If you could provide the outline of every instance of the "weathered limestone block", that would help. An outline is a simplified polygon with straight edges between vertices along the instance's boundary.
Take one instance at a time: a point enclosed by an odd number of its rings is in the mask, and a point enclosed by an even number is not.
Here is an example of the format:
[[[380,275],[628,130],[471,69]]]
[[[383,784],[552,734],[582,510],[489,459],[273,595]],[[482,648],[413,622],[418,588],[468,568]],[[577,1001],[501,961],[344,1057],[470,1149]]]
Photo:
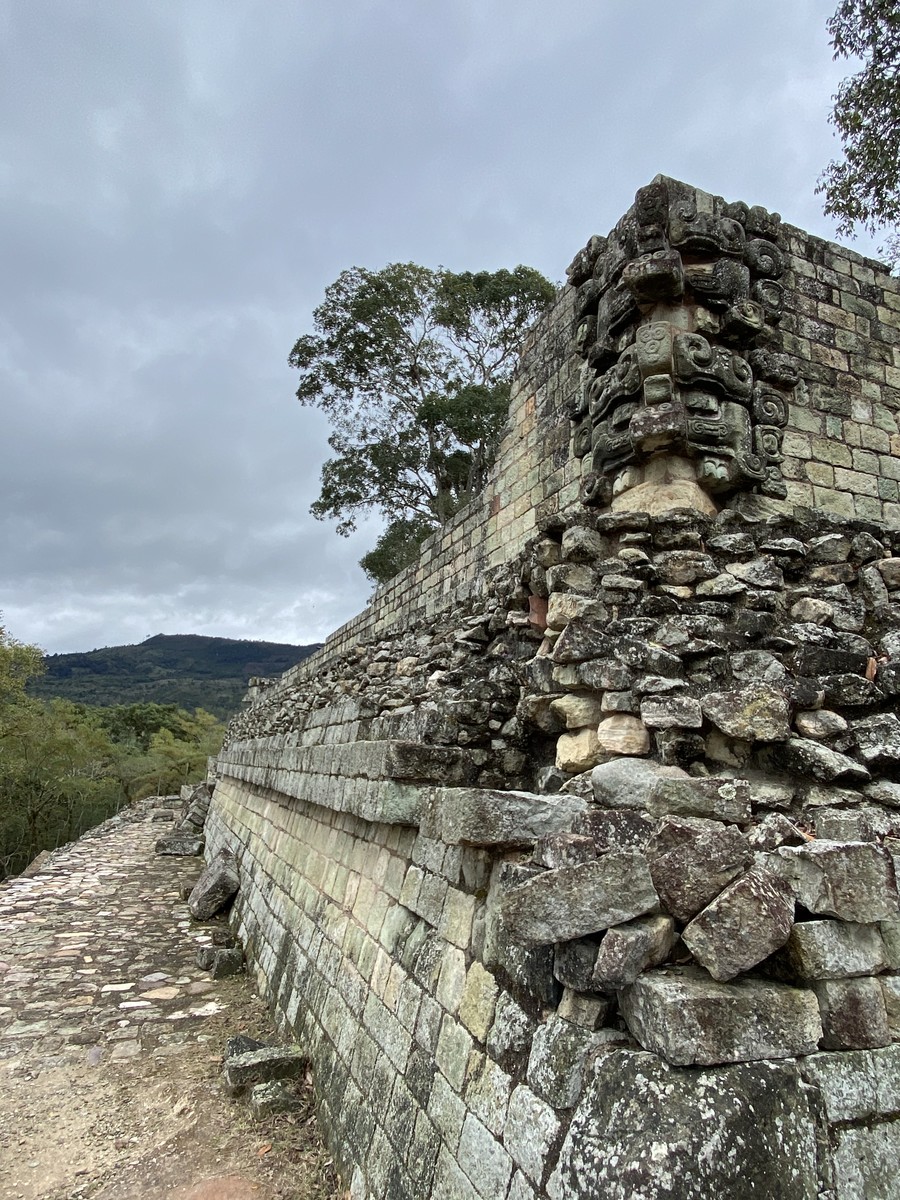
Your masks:
[[[527,1072],[527,1081],[533,1091],[556,1108],[570,1108],[575,1104],[581,1091],[585,1064],[590,1052],[603,1042],[603,1036],[555,1016],[535,1031]]]
[[[462,788],[439,788],[433,790],[424,798],[420,829],[423,835],[443,841],[450,845],[489,846],[529,846],[543,835],[565,831],[570,827],[576,815],[586,808],[586,802],[579,797],[563,793],[540,795],[528,792]]]
[[[244,967],[244,953],[240,947],[220,948],[213,946],[204,946],[198,950],[196,958],[197,965],[203,970],[209,971],[213,978],[223,978],[242,973]]]
[[[598,749],[603,753],[627,756],[644,755],[650,752],[650,733],[642,720],[635,716],[624,713],[618,713],[611,715],[603,715],[596,731]]]
[[[872,777],[866,767],[845,755],[829,748],[810,738],[791,738],[776,748],[776,762],[787,770],[805,777],[811,776],[824,782],[866,783]]]
[[[194,919],[202,921],[207,920],[224,907],[238,890],[240,883],[236,858],[230,849],[223,847],[205,867],[191,893],[188,903],[189,910]]]
[[[883,992],[877,979],[870,977],[821,981],[813,985],[819,1004],[823,1029],[822,1047],[826,1049],[873,1049],[890,1045],[891,1037]]]
[[[594,965],[591,983],[600,991],[618,990],[634,982],[640,973],[665,961],[672,949],[676,938],[673,919],[660,915],[641,917],[634,921],[610,928],[603,937]]]
[[[754,588],[773,589],[781,589],[784,585],[784,578],[782,570],[777,565],[771,556],[761,556],[747,562],[728,564],[725,571]]]
[[[631,1032],[643,1047],[654,1051],[674,1065],[701,1065],[783,1058],[814,1052],[822,1035],[818,1004],[813,992],[753,978],[729,983],[716,982],[698,968],[667,968],[643,974],[620,994],[620,1008]]]
[[[828,1122],[832,1124],[868,1121],[900,1110],[900,1044],[871,1051],[820,1053],[802,1059],[798,1065],[803,1078],[819,1090]]]
[[[900,1039],[900,975],[880,976],[878,982],[882,990],[888,1024],[892,1039],[896,1040]]]
[[[250,1090],[249,1105],[252,1115],[257,1118],[263,1118],[275,1113],[286,1112],[296,1110],[301,1107],[301,1099],[290,1087],[279,1081],[255,1084]]]
[[[553,630],[562,630],[572,620],[583,618],[605,619],[605,607],[600,601],[571,592],[555,592],[549,597],[547,613],[547,626]]]
[[[551,712],[561,720],[567,729],[579,729],[589,726],[596,726],[603,716],[600,697],[572,694],[566,694],[552,701],[550,705]]]
[[[298,1078],[306,1069],[309,1063],[308,1055],[297,1046],[269,1047],[227,1057],[223,1069],[223,1083],[232,1094],[237,1090],[260,1083],[278,1080]]]
[[[863,719],[854,723],[853,730],[859,753],[866,765],[870,767],[891,767],[900,762],[900,720],[892,713],[884,713]]]
[[[504,1145],[514,1160],[530,1179],[539,1183],[543,1174],[548,1153],[559,1128],[559,1120],[552,1107],[542,1100],[524,1084],[520,1084],[513,1092],[510,1098],[507,1116],[503,1131]],[[535,1196],[534,1192],[526,1185],[521,1190],[509,1192],[509,1200]]]
[[[582,834],[570,833],[543,835],[536,843],[532,858],[534,863],[547,868],[554,869],[564,866],[570,866],[589,861],[597,857],[597,848],[593,839]]]
[[[703,715],[728,736],[748,741],[783,741],[790,737],[789,706],[783,691],[763,683],[750,683],[737,690],[707,693],[701,700]]]
[[[750,785],[746,780],[714,777],[699,778],[687,777],[669,777],[660,775],[651,787],[646,806],[651,816],[677,815],[703,817],[737,823],[748,821],[751,813],[750,802]]]
[[[802,921],[794,925],[781,957],[793,976],[801,982],[836,979],[862,975],[874,975],[887,967],[885,945],[878,926],[831,920]]]
[[[420,782],[444,783],[449,786],[464,785],[473,782],[476,772],[476,767],[467,751],[454,747],[429,745],[415,742],[391,741],[386,746],[384,761],[384,773],[386,778],[397,780],[414,780]]]
[[[752,968],[786,943],[790,933],[794,915],[794,896],[790,884],[779,876],[761,868],[754,868],[731,884],[698,915],[683,931],[683,940],[695,958],[716,980],[726,981]]]
[[[525,944],[538,945],[570,940],[594,933],[643,915],[656,907],[658,900],[644,855],[635,850],[618,850],[609,852],[594,862],[543,872],[504,894],[502,901],[503,923],[510,937]]]
[[[702,726],[703,718],[700,702],[694,698],[677,694],[671,694],[664,696],[647,695],[643,698],[640,705],[641,720],[648,727],[656,729],[664,729],[681,728],[698,729]]]
[[[613,849],[635,848],[644,849],[654,831],[654,824],[638,812],[631,810],[600,809],[592,807],[577,815],[573,824],[573,832],[591,837],[598,853]]]
[[[157,840],[155,847],[155,852],[160,855],[182,857],[194,857],[202,855],[205,847],[205,839],[192,834],[175,833]]]
[[[814,1114],[794,1064],[763,1062],[706,1070],[672,1068],[652,1054],[617,1048],[596,1058],[546,1190],[551,1200],[701,1200],[758,1200],[762,1195],[777,1200],[815,1200],[819,1192]]]
[[[556,766],[561,770],[574,773],[588,770],[595,765],[602,756],[603,752],[600,747],[596,728],[584,728],[575,733],[563,733],[557,741],[556,758]]]
[[[688,779],[686,773],[678,767],[661,767],[653,762],[644,761],[639,758],[625,757],[598,764],[591,773],[591,782],[596,802],[606,808],[646,810],[654,783],[660,776]]]
[[[796,847],[781,847],[774,854],[765,856],[765,866],[789,879],[799,902],[812,913],[835,917],[841,920],[866,924],[898,917],[900,907],[892,862],[889,855],[883,848],[872,843],[857,842],[847,843],[820,840]]]
[[[651,875],[663,907],[680,921],[689,921],[750,865],[750,855],[746,838],[736,827],[701,818],[669,816],[662,819],[655,835],[647,846],[647,854]]]

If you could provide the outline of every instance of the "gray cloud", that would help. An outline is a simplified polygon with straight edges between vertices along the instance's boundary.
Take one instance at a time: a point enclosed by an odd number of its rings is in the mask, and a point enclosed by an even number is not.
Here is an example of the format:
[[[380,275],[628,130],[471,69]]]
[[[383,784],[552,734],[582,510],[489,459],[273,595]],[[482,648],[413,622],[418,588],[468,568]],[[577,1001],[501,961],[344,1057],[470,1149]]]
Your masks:
[[[3,397],[4,468],[0,480],[0,607],[13,634],[57,652],[136,640],[160,630],[300,641],[317,640],[364,605],[369,588],[356,562],[378,535],[375,521],[346,541],[307,514],[327,450],[327,427],[317,412],[299,408],[286,356],[328,284],[346,267],[409,259],[461,269],[530,263],[556,279],[588,235],[609,229],[641,186],[660,170],[717,192],[779,209],[788,220],[830,237],[813,186],[835,146],[826,122],[829,99],[846,67],[831,61],[820,4],[700,0],[692,5],[468,0],[433,6],[410,0],[347,1],[145,0],[0,0],[0,248],[7,278],[0,307],[0,393]]]

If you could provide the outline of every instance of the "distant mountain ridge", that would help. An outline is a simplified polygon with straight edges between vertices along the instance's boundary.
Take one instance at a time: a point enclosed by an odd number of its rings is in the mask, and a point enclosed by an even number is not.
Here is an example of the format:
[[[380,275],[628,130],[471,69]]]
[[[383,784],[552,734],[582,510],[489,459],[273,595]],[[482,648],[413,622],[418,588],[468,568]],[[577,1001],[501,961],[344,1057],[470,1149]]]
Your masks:
[[[250,677],[279,675],[317,650],[320,644],[298,645],[191,635],[158,635],[135,645],[109,647],[88,652],[50,655],[45,658],[46,674],[29,685],[29,693],[41,699],[62,698],[81,703],[103,706],[149,702],[178,705],[189,710],[201,707],[225,720],[238,711]]]

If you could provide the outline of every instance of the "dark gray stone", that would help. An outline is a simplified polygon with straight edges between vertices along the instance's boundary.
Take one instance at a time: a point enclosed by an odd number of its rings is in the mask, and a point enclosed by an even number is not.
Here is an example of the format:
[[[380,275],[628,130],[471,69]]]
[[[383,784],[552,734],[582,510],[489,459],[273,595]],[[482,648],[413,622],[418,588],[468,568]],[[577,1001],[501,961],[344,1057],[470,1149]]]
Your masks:
[[[703,715],[728,736],[747,741],[784,741],[790,736],[789,707],[783,691],[764,683],[749,683],[737,690],[707,693],[701,700]]]
[[[878,926],[831,920],[812,920],[795,924],[779,959],[793,978],[800,982],[835,979],[862,975],[871,975],[885,969],[887,961],[884,941]]]
[[[649,844],[646,851],[652,879],[664,908],[680,921],[690,920],[730,883],[749,866],[750,856],[746,839],[737,828],[700,817],[664,817],[656,834]]]
[[[542,873],[504,894],[501,901],[504,927],[510,937],[527,945],[537,945],[569,940],[592,934],[642,915],[656,907],[658,900],[644,856],[637,850],[620,850],[609,852],[595,861]]]
[[[892,1042],[883,992],[877,979],[869,977],[819,981],[813,985],[819,1004],[823,1028],[822,1048],[833,1050],[839,1049],[848,1050],[874,1049],[887,1046]]]
[[[164,856],[187,857],[196,857],[203,854],[205,846],[205,839],[192,834],[175,834],[157,840],[155,847],[156,853]]]
[[[302,1101],[294,1089],[279,1081],[272,1081],[258,1084],[251,1088],[249,1096],[249,1105],[252,1115],[257,1118],[263,1118],[275,1113],[295,1111],[302,1106]]]
[[[686,1066],[785,1058],[814,1052],[822,1035],[818,1004],[812,991],[750,978],[725,983],[713,981],[699,968],[663,968],[640,975],[634,984],[620,992],[620,1009],[632,1034],[643,1047],[662,1055],[670,1064]]]
[[[900,761],[900,721],[893,713],[883,713],[854,722],[852,728],[856,739],[859,755],[868,767],[893,767]]]
[[[267,1047],[232,1056],[225,1060],[223,1071],[223,1083],[232,1095],[239,1089],[276,1080],[295,1079],[304,1074],[309,1064],[309,1057],[298,1047]]]
[[[824,782],[838,781],[852,783],[867,783],[871,777],[867,768],[854,760],[811,739],[803,738],[791,738],[790,740],[773,748],[771,752],[779,765],[796,774],[813,777]]]
[[[900,906],[891,857],[885,849],[872,843],[855,842],[849,843],[818,840],[797,847],[782,847],[772,854],[765,856],[765,866],[781,874],[791,883],[798,901],[812,913],[835,917],[841,920],[868,924],[897,917]]]
[[[816,1133],[808,1090],[803,1087],[793,1063],[757,1063],[706,1070],[672,1068],[651,1054],[612,1049],[595,1060],[546,1191],[551,1200],[756,1200],[815,1200],[818,1194]]]
[[[232,851],[224,846],[207,865],[203,871],[188,900],[188,908],[192,916],[197,920],[204,921],[209,919],[229,902],[238,890],[240,882],[237,861]]]
[[[686,927],[682,935],[684,942],[695,958],[716,980],[727,981],[755,966],[785,944],[791,931],[794,914],[794,895],[790,884],[779,876],[761,868],[754,868],[731,884]]]

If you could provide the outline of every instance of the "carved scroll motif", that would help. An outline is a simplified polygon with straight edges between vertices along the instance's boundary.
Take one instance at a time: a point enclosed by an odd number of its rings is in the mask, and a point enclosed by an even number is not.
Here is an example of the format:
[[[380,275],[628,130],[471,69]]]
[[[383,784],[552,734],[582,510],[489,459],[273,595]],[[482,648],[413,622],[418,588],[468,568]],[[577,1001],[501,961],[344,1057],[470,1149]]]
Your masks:
[[[606,239],[594,238],[569,267],[570,282],[577,287],[575,348],[585,362],[582,388],[569,407],[574,426],[573,453],[584,461],[583,498],[587,504],[608,505],[648,477],[648,463],[667,456],[683,460],[681,474],[694,464],[695,484],[706,493],[720,495],[745,488],[783,497],[781,440],[797,369],[791,358],[772,349],[785,298],[781,282],[786,257],[778,244],[781,218],[761,208],[726,203],[660,177],[637,193],[633,208]]]

